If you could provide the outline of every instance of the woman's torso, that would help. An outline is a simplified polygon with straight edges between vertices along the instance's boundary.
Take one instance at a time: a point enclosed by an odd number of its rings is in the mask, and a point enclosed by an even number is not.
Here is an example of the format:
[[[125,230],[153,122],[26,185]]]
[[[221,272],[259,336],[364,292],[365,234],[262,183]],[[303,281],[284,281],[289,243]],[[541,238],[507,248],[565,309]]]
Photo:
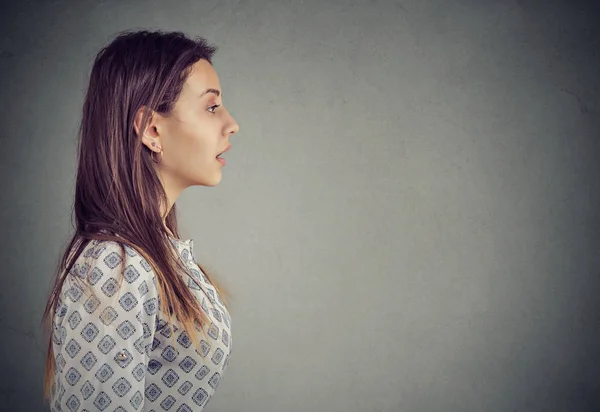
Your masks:
[[[210,323],[204,326],[207,338],[198,333],[202,351],[195,347],[181,325],[173,317],[174,327],[172,332],[163,313],[159,312],[156,297],[156,280],[149,278],[149,264],[133,249],[125,245],[127,265],[123,282],[128,292],[122,295],[116,304],[114,281],[107,275],[120,267],[114,254],[116,242],[91,241],[80,255],[71,272],[94,282],[94,290],[100,299],[115,300],[100,313],[98,302],[81,293],[81,289],[67,281],[63,284],[59,304],[53,320],[54,329],[53,344],[55,360],[55,376],[50,405],[52,411],[88,410],[127,411],[159,411],[166,410],[180,412],[202,410],[214,393],[229,362],[232,347],[230,315],[217,292],[193,259],[193,239],[181,240],[171,238],[171,242],[178,252],[185,266],[198,281],[201,287],[184,274],[188,286],[210,319]],[[113,318],[117,329],[108,329],[103,318]],[[149,298],[148,290],[154,291],[154,298]],[[112,253],[106,250],[109,243]]]

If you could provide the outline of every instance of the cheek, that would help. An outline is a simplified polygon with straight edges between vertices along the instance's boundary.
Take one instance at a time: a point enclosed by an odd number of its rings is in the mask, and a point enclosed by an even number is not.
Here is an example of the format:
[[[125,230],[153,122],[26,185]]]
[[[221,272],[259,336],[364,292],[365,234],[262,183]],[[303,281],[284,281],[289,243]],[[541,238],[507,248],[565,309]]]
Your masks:
[[[179,152],[182,165],[187,168],[191,167],[195,168],[214,160],[217,155],[213,146],[211,145],[209,140],[202,136],[187,136],[184,142],[183,140]]]
[[[202,121],[195,119],[179,125],[179,129],[175,135],[176,155],[173,160],[174,166],[179,169],[196,169],[209,162],[216,161],[217,152],[219,149],[216,141],[213,136],[217,135],[218,131],[211,130],[212,123],[206,120]]]

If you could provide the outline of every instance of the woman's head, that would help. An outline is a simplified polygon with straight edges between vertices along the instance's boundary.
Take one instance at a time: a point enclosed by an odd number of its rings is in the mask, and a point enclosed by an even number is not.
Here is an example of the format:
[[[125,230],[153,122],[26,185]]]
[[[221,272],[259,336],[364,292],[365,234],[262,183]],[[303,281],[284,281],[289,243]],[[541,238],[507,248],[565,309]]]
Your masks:
[[[193,40],[178,32],[123,31],[98,53],[93,65],[83,111],[80,134],[80,160],[78,182],[84,192],[88,189],[94,193],[84,193],[86,198],[96,197],[115,201],[114,210],[109,211],[116,221],[123,221],[123,207],[115,197],[136,203],[149,220],[156,221],[158,212],[162,222],[166,224],[166,215],[183,189],[193,185],[214,186],[220,182],[222,164],[215,157],[229,146],[229,136],[240,129],[223,104],[223,94],[217,74],[212,65],[212,58],[217,48],[208,44],[201,36]],[[152,199],[157,199],[159,208],[152,212]]]
[[[186,186],[197,185],[214,186],[220,182],[222,163],[215,157],[228,148],[230,135],[238,131],[239,127],[223,104],[223,94],[217,74],[209,61],[205,59],[200,59],[192,65],[177,99],[167,113],[154,112],[144,133],[140,133],[144,109],[140,109],[134,123],[136,134],[141,136],[142,142],[148,149],[156,151],[153,155],[158,162],[157,168],[174,191],[183,190]]]

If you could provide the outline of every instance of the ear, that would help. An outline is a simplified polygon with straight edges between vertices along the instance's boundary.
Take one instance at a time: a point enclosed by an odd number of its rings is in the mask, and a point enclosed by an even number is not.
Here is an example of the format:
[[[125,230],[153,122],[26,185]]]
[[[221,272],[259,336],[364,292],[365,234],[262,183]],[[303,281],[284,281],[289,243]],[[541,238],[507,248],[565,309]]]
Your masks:
[[[147,133],[152,130],[153,123],[154,112],[146,106],[142,106],[138,111],[134,119],[134,128],[136,135],[140,136],[140,130],[142,125],[142,121],[144,114],[148,114],[150,118],[148,119],[148,123],[145,132]]]
[[[138,137],[140,136],[140,132],[142,125],[142,121],[144,114],[148,114],[149,117],[148,122],[141,138],[143,143],[150,148],[150,145],[153,143],[159,144],[158,132],[155,126],[156,118],[156,114],[152,110],[145,106],[142,106],[138,111],[134,119],[134,128],[135,132]]]

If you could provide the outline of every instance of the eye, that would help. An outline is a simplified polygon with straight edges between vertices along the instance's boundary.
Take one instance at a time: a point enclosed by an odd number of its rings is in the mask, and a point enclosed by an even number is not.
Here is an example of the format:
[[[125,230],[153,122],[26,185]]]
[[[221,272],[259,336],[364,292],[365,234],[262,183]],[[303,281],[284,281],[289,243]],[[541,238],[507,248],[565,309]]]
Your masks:
[[[213,107],[216,111],[216,107],[217,108],[221,105],[214,105],[210,107],[206,110],[208,110],[210,111],[209,112],[214,114],[215,112],[210,110],[211,109],[213,109]]]

